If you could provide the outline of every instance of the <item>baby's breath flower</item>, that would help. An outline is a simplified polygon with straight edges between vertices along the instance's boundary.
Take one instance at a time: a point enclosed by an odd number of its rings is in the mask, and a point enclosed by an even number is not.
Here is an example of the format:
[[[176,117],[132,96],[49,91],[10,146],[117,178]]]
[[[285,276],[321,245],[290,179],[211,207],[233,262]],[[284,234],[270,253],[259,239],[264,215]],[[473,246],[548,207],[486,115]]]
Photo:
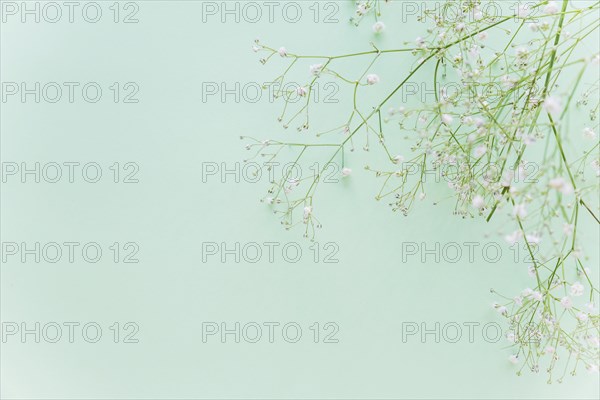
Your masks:
[[[382,32],[385,28],[385,24],[381,21],[377,21],[372,27],[373,32],[378,33]]]
[[[591,364],[586,367],[587,371],[591,374],[598,374],[599,372],[599,368],[598,364]]]
[[[447,125],[451,124],[453,121],[453,117],[451,115],[447,114],[442,114],[441,118],[443,123]]]
[[[560,9],[556,2],[557,1],[549,1],[545,7],[544,8],[544,13],[551,15],[558,13]]]
[[[590,336],[587,338],[587,342],[593,347],[597,347],[596,348],[600,347],[600,337],[596,336]]]
[[[555,115],[559,114],[562,110],[562,103],[560,99],[560,98],[553,96],[549,96],[544,100],[543,104],[544,110],[550,114]]]
[[[522,234],[521,232],[517,230],[510,234],[506,236],[505,235],[505,240],[511,245],[513,245],[519,241],[522,236]]]
[[[591,139],[591,140],[595,139],[596,135],[595,131],[592,129],[588,127],[587,127],[583,129],[583,134],[586,139]]]
[[[549,182],[549,186],[553,189],[559,191],[565,195],[569,195],[569,194],[573,193],[573,188],[571,184],[567,182],[564,178],[560,177],[552,178]]]
[[[373,85],[379,83],[380,81],[380,79],[378,75],[374,74],[368,74],[366,78],[367,82],[369,85]]]
[[[307,89],[305,87],[299,86],[298,88],[297,86],[296,93],[301,97],[302,97],[306,96],[307,92]]]
[[[516,336],[514,332],[509,332],[506,334],[506,338],[509,342],[514,343],[516,342]]]
[[[314,65],[310,65],[309,69],[311,74],[314,75],[318,76],[321,72],[323,67],[323,64],[312,64]]]
[[[530,8],[528,4],[518,4],[516,11],[516,16],[520,18],[527,18],[531,12]]]
[[[516,48],[515,53],[517,59],[526,59],[529,54],[529,50],[527,47],[521,46]]]
[[[480,209],[484,207],[485,203],[483,196],[477,195],[472,199],[472,206],[477,209]]]
[[[304,214],[304,218],[306,219],[311,215],[312,215],[313,210],[312,206],[305,206],[303,210]]]
[[[591,166],[596,172],[597,176],[600,176],[600,159],[596,159],[591,162]]]
[[[356,11],[357,15],[361,16],[367,13],[367,4],[363,2],[362,2],[357,5],[357,9]]]
[[[278,50],[278,54],[282,57],[286,57],[287,55],[287,51],[285,47],[280,47]]]
[[[523,303],[523,298],[520,296],[515,296],[513,299],[513,301],[516,305],[521,306]]]
[[[584,291],[584,287],[580,282],[576,282],[571,286],[570,290],[570,294],[575,297],[583,295]]]
[[[571,309],[573,305],[571,297],[565,296],[560,301],[561,306],[566,309]]]
[[[589,319],[589,315],[586,313],[580,312],[578,313],[577,313],[576,317],[580,322],[584,323],[588,321]]]
[[[345,177],[350,176],[352,172],[352,169],[348,168],[349,167],[344,167],[341,172],[342,176]]]
[[[508,75],[504,75],[501,77],[501,81],[504,87],[508,89],[510,89],[514,87],[515,85],[515,80]]]
[[[573,233],[574,229],[574,225],[572,224],[564,223],[563,226],[563,233],[567,236],[571,236]]]
[[[535,234],[527,234],[526,237],[526,241],[531,244],[539,244],[541,241],[541,237]]]

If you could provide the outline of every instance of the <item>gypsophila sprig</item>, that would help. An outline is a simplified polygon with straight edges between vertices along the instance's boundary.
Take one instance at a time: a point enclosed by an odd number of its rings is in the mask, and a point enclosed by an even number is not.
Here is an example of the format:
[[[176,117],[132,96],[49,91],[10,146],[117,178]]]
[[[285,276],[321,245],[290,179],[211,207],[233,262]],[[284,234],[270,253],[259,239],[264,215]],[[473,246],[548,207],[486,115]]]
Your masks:
[[[304,55],[256,42],[253,49],[262,55],[261,62],[281,62],[283,72],[275,79],[283,88],[289,73],[309,61],[305,81],[293,91],[278,91],[274,95],[283,101],[283,110],[279,118],[285,128],[294,125],[303,136],[297,141],[266,141],[245,136],[253,157],[263,157],[271,162],[281,156],[284,149],[292,149],[293,164],[311,158],[313,151],[328,152],[312,176],[292,180],[289,173],[272,183],[263,201],[269,204],[287,229],[302,225],[305,236],[313,238],[319,223],[317,193],[332,163],[341,163],[341,177],[349,178],[353,170],[345,164],[345,154],[361,141],[363,150],[370,151],[372,141],[381,156],[381,166],[365,166],[382,185],[375,198],[386,202],[392,211],[407,215],[415,204],[427,198],[425,171],[438,171],[451,190],[452,213],[462,218],[502,219],[507,229],[499,234],[510,245],[522,245],[527,250],[530,285],[513,297],[491,290],[499,300],[492,306],[511,328],[507,338],[511,351],[506,357],[521,370],[546,371],[550,381],[561,381],[567,373],[575,374],[580,367],[597,375],[600,345],[598,267],[590,264],[581,243],[581,226],[586,223],[600,224],[598,202],[600,169],[598,132],[600,55],[594,38],[599,35],[599,2],[586,2],[583,8],[575,8],[568,0],[521,3],[511,8],[507,1],[501,14],[487,14],[484,1],[449,1],[424,11],[417,19],[428,24],[418,37],[407,38],[401,48],[379,49],[375,45],[352,54]],[[309,123],[310,99],[316,84],[325,79],[333,80],[352,93],[347,114],[323,130],[313,131]],[[360,1],[351,20],[354,25],[373,15],[372,35],[385,34],[380,1]],[[428,82],[433,86],[433,98],[408,101],[401,95],[414,80]],[[380,75],[387,63],[397,63],[399,57],[410,70],[393,77]],[[584,127],[578,131],[572,130],[572,115],[585,116]],[[373,101],[369,91],[384,86],[388,92],[378,101]],[[342,66],[348,59],[363,66],[349,74]],[[291,103],[290,96],[299,96],[303,101]]]

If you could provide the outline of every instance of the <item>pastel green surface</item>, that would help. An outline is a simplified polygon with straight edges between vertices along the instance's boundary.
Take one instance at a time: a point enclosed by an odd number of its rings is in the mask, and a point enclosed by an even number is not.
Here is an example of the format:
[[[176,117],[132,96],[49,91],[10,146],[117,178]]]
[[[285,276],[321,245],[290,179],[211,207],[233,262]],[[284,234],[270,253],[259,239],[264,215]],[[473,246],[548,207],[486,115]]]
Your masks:
[[[320,263],[299,230],[286,232],[259,199],[266,194],[267,178],[255,183],[210,177],[203,183],[202,162],[230,168],[247,156],[239,135],[267,138],[298,135],[292,129],[284,134],[275,119],[282,107],[264,96],[256,102],[213,96],[202,102],[203,82],[225,83],[229,87],[271,81],[282,68],[280,58],[263,68],[251,48],[254,39],[302,53],[339,54],[369,49],[371,19],[357,29],[346,22],[353,9],[352,2],[299,2],[303,15],[298,23],[289,23],[281,16],[282,2],[270,23],[264,2],[257,3],[264,14],[260,21],[221,22],[220,14],[202,19],[202,1],[138,1],[137,24],[113,23],[112,2],[99,2],[104,14],[98,23],[86,23],[76,9],[74,23],[21,23],[18,16],[7,16],[1,27],[1,82],[24,82],[99,82],[104,96],[96,104],[83,101],[76,89],[74,102],[20,101],[16,95],[1,104],[1,162],[32,163],[97,162],[104,173],[99,183],[89,184],[76,175],[75,183],[22,182],[11,176],[1,189],[2,242],[98,242],[104,253],[99,263],[87,263],[78,255],[74,263],[20,262],[17,256],[6,259],[1,268],[1,318],[3,323],[97,323],[104,329],[101,341],[88,344],[77,330],[72,344],[64,337],[56,343],[11,335],[1,347],[1,397],[18,399],[141,398],[387,398],[594,399],[600,395],[598,381],[584,372],[548,386],[546,374],[516,376],[504,339],[494,344],[484,339],[483,326],[489,323],[505,324],[489,305],[497,299],[488,291],[492,287],[510,295],[531,284],[525,264],[513,262],[510,250],[503,244],[501,262],[488,263],[478,253],[473,263],[464,258],[458,263],[412,258],[404,263],[400,254],[401,243],[496,242],[498,226],[451,216],[452,203],[432,204],[433,198],[445,196],[444,183],[407,218],[392,214],[384,202],[373,201],[379,185],[362,167],[377,155],[364,156],[358,151],[346,157],[354,172],[350,180],[326,188],[319,207],[324,228],[319,232]],[[296,263],[286,262],[278,249],[272,264],[264,254],[258,263],[220,261],[217,255],[202,261],[202,242],[235,243],[296,242],[302,246],[302,258]],[[257,343],[221,341],[214,335],[202,341],[202,322],[235,324],[298,323],[303,333],[298,343],[287,343],[276,329],[273,344],[264,335]],[[403,344],[402,323],[463,325],[462,337],[455,343],[429,338],[424,344],[416,335]],[[384,19],[388,27],[376,45],[386,49],[412,40],[427,28],[410,17],[405,23]],[[341,91],[339,104],[324,104],[312,124],[330,128],[348,98]],[[137,243],[139,263],[114,263],[111,244]],[[588,254],[598,276],[597,226],[589,225]],[[409,67],[400,60],[396,66],[378,72],[384,82],[403,74]],[[126,162],[137,163],[139,183],[123,184]],[[328,241],[339,245],[338,263],[322,263]],[[123,343],[126,322],[136,322],[138,343]],[[137,103],[122,103],[128,81],[138,84]],[[338,343],[324,343],[327,322],[336,323]],[[119,102],[115,104],[110,85],[120,82]],[[121,334],[116,344],[110,326],[119,321]],[[477,323],[471,344],[464,323]],[[113,163],[120,162],[119,183],[113,183]],[[119,20],[134,10],[121,2]],[[312,325],[319,322],[319,343],[314,343]],[[338,23],[321,22],[332,12]],[[130,251],[120,250],[119,261]],[[315,24],[315,6],[320,13]]]

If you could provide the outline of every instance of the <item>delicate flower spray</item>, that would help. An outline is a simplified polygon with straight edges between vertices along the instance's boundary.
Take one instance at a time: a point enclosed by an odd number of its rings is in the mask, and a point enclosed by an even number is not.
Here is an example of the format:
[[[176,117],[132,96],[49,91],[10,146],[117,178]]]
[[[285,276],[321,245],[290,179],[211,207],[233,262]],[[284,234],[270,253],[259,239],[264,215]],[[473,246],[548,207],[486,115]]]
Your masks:
[[[582,368],[597,375],[600,352],[600,319],[598,313],[598,267],[589,264],[580,243],[583,225],[598,227],[600,158],[597,134],[599,105],[598,52],[590,53],[589,39],[599,35],[600,2],[586,2],[582,8],[575,8],[568,0],[529,2],[492,16],[485,13],[485,1],[449,1],[424,12],[418,20],[430,23],[430,28],[401,48],[372,50],[329,56],[301,55],[282,47],[270,47],[257,40],[253,50],[267,55],[260,60],[264,64],[276,54],[285,71],[275,80],[284,86],[289,73],[304,61],[310,62],[305,83],[274,94],[286,103],[279,119],[285,128],[295,124],[299,132],[309,131],[309,108],[317,83],[326,77],[348,87],[353,94],[348,117],[330,130],[296,141],[261,140],[243,135],[254,158],[259,156],[271,161],[283,156],[283,149],[295,149],[292,163],[302,163],[313,150],[327,154],[310,177],[295,179],[290,171],[272,183],[265,198],[287,229],[302,225],[305,237],[314,238],[319,208],[316,199],[317,188],[329,177],[333,163],[342,163],[337,175],[344,180],[352,179],[352,169],[343,163],[346,151],[354,151],[356,140],[364,140],[363,150],[369,151],[374,139],[388,168],[365,167],[383,182],[376,200],[388,199],[392,210],[406,215],[417,200],[425,200],[427,188],[424,171],[438,171],[448,182],[454,202],[452,213],[463,218],[507,218],[503,235],[509,244],[525,248],[529,261],[530,286],[514,297],[491,291],[502,300],[493,306],[510,327],[508,360],[515,364],[519,374],[526,368],[534,372],[546,369],[550,383]],[[355,24],[373,16],[371,35],[386,35],[390,27],[380,21],[382,1],[358,1],[351,21]],[[419,76],[434,86],[434,100],[399,103],[398,93]],[[381,74],[382,66],[394,56],[403,56],[410,67],[406,73],[393,77]],[[364,60],[364,68],[350,76],[338,66],[347,59]],[[387,93],[379,102],[371,103],[365,93],[386,88]],[[574,118],[585,125],[573,130]],[[452,7],[452,19],[444,9]]]

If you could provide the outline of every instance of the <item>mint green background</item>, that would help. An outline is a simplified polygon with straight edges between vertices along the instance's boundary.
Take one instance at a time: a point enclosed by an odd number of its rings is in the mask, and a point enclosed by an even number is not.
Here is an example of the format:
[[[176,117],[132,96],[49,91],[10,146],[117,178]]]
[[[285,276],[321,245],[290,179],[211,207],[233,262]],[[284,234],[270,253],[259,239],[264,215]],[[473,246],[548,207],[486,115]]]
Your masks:
[[[113,82],[138,82],[140,104],[89,103],[2,103],[2,162],[96,161],[106,167],[112,163],[134,161],[140,165],[139,184],[98,183],[20,184],[14,180],[2,185],[2,241],[139,242],[139,264],[114,264],[107,255],[99,264],[41,264],[10,262],[1,266],[1,321],[81,322],[96,321],[105,328],[116,322],[138,322],[140,344],[112,344],[107,329],[101,343],[21,343],[14,340],[2,345],[1,375],[4,398],[599,398],[598,382],[583,371],[559,384],[546,385],[547,374],[515,376],[515,368],[507,362],[506,342],[486,343],[477,329],[475,343],[401,342],[402,321],[503,323],[489,305],[498,299],[488,292],[491,287],[512,295],[530,284],[525,265],[513,263],[508,249],[501,263],[425,263],[401,263],[399,242],[457,242],[497,240],[498,227],[451,217],[449,202],[433,208],[429,199],[406,218],[390,213],[384,203],[372,201],[378,185],[363,169],[362,151],[347,157],[355,173],[346,184],[328,186],[319,206],[324,227],[317,241],[340,243],[339,264],[315,264],[299,231],[286,232],[259,201],[268,185],[201,180],[201,162],[236,163],[246,156],[239,135],[285,138],[275,120],[281,108],[264,98],[256,104],[212,101],[201,103],[201,82],[263,82],[271,80],[282,65],[280,58],[264,68],[250,49],[253,39],[305,53],[343,53],[368,49],[371,19],[356,29],[345,22],[353,9],[352,2],[341,3],[337,24],[314,24],[304,1],[305,16],[300,23],[220,23],[216,18],[202,24],[200,1],[140,1],[139,24],[113,24],[106,15],[101,23],[6,23],[1,26],[1,81],[99,81],[105,88]],[[201,242],[302,242],[305,253],[301,263],[201,263]],[[201,341],[201,321],[300,323],[305,335],[299,343],[226,343]],[[385,49],[412,40],[426,28],[414,21],[403,25],[384,17],[388,28],[378,44]],[[312,343],[308,327],[315,322],[337,322],[339,344]],[[324,104],[325,113],[313,122],[328,128],[341,105]],[[589,244],[597,241],[597,227],[589,225]],[[598,265],[598,250],[590,251],[591,265]],[[401,65],[379,73],[386,80]]]

